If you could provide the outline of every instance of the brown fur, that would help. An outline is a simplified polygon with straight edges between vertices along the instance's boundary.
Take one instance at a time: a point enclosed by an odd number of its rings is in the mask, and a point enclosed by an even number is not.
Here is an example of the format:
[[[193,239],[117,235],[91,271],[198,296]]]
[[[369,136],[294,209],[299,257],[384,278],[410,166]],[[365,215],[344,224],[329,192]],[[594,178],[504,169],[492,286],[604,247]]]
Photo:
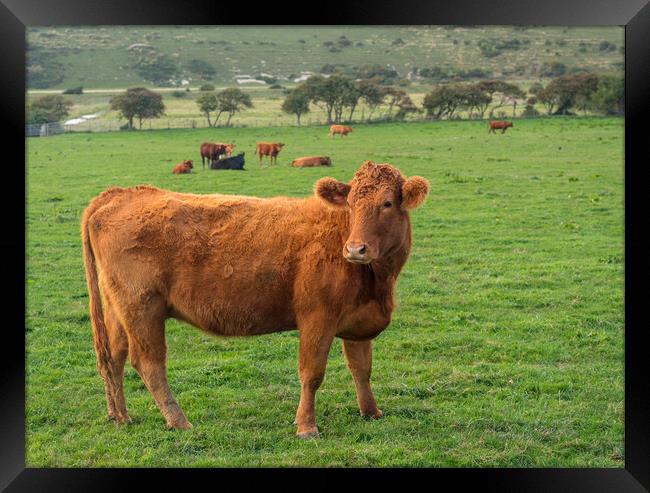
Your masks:
[[[200,151],[202,162],[202,167],[205,168],[205,159],[208,158],[208,165],[220,158],[220,156],[226,153],[226,145],[217,143],[203,142],[200,147]]]
[[[323,380],[329,349],[334,337],[342,337],[345,354],[354,379],[361,414],[376,418],[381,417],[370,388],[371,341],[389,325],[394,307],[394,285],[411,249],[409,209],[424,202],[429,184],[421,177],[407,179],[395,167],[365,162],[348,184],[324,177],[315,184],[315,196],[300,199],[280,197],[266,199],[229,195],[200,195],[167,191],[149,186],[109,189],[91,201],[82,218],[82,240],[98,369],[105,382],[109,416],[121,424],[129,420],[122,387],[124,363],[128,354],[170,427],[183,429],[191,426],[169,390],[166,373],[165,319],[172,317],[221,336],[247,336],[296,329],[300,332],[299,366],[301,397],[296,417],[299,437],[317,436],[314,405],[315,393]]]
[[[488,133],[495,133],[496,128],[497,129],[501,129],[502,130],[501,134],[505,133],[506,129],[510,127],[513,127],[513,123],[510,121],[490,121],[489,124],[489,128]]]
[[[341,136],[341,137],[345,136],[353,130],[352,127],[348,126],[340,125],[331,125],[329,133],[330,137],[331,136],[338,134],[342,135]]]
[[[221,155],[225,155],[226,157],[230,157],[232,154],[232,152],[236,146],[236,144],[232,143],[231,144],[219,143],[215,143],[215,145],[222,146],[223,153],[219,156],[220,159]]]
[[[294,167],[304,167],[327,166],[331,166],[331,159],[328,157],[313,156],[309,157],[303,157],[295,159],[291,164]]]
[[[259,155],[259,161],[260,167],[262,164],[262,156],[269,156],[269,166],[273,164],[277,164],[277,155],[281,152],[282,148],[285,144],[283,143],[257,143],[256,151],[255,154]]]
[[[183,162],[178,164],[173,168],[172,173],[175,174],[186,174],[190,173],[193,168],[193,164],[192,160],[184,160]]]

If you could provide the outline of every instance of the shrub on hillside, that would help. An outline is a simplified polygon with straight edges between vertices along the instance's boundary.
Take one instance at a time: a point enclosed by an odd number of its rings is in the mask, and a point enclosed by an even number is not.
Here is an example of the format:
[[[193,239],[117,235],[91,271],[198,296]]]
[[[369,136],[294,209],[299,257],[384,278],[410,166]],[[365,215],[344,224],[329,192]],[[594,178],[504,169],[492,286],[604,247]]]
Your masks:
[[[62,94],[67,95],[78,95],[83,94],[83,87],[81,86],[80,86],[72,88],[66,89],[62,92]]]

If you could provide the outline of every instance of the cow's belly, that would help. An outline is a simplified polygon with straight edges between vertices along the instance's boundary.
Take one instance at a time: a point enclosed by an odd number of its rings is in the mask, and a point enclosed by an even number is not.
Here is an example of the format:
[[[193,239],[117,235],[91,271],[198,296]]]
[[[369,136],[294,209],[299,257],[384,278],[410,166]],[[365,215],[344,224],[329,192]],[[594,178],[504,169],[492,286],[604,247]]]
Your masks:
[[[295,329],[296,323],[291,302],[291,291],[288,283],[282,282],[279,273],[259,271],[238,276],[231,274],[231,269],[206,269],[199,278],[202,282],[194,282],[190,285],[186,282],[179,283],[171,290],[169,300],[169,316],[184,320],[210,333],[225,336],[240,336],[264,334]]]

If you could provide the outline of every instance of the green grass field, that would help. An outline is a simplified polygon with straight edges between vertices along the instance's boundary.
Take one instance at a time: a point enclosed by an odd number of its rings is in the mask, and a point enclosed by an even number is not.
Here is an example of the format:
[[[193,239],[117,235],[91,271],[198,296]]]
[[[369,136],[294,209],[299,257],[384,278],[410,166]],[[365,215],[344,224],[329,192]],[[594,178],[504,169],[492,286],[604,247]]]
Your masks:
[[[26,462],[28,467],[181,466],[279,466],[624,467],[623,120],[619,118],[554,118],[517,121],[505,135],[488,135],[485,122],[463,121],[358,126],[347,139],[328,139],[326,127],[181,130],[122,133],[70,134],[27,141],[27,317]],[[128,363],[124,389],[133,424],[119,428],[107,420],[103,385],[95,365],[79,230],[80,215],[91,198],[110,185],[128,186],[146,183],[182,192],[302,196],[312,193],[313,182],[327,175],[348,181],[364,159],[392,163],[408,175],[420,174],[431,181],[431,194],[424,206],[412,213],[414,248],[398,282],[398,304],[391,326],[375,340],[373,386],[384,419],[371,422],[359,418],[352,381],[337,340],[333,346],[324,383],[317,396],[317,420],[323,437],[306,441],[295,439],[293,420],[300,392],[297,370],[298,332],[237,339],[215,338],[171,319],[167,324],[169,385],[195,428],[188,431],[168,431],[151,396]],[[182,159],[197,159],[199,143],[205,140],[235,141],[248,158],[245,172],[196,170],[192,175],[172,176],[171,167]],[[277,167],[259,169],[253,155],[255,140],[280,140],[286,143]],[[286,166],[295,157],[314,154],[331,155],[333,168],[295,169]]]

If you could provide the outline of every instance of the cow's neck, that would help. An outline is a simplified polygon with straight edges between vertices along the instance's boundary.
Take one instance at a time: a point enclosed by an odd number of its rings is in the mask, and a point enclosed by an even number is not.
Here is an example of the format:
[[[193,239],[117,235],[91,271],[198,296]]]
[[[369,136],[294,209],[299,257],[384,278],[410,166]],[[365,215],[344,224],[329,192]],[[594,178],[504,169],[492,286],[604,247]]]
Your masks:
[[[394,303],[393,297],[395,285],[397,278],[407,259],[410,252],[411,242],[411,234],[409,226],[405,240],[402,244],[385,253],[380,259],[374,260],[371,264],[358,266],[357,272],[360,276],[362,280],[361,285],[360,301],[367,300],[375,300],[381,305],[384,312],[388,314],[393,311]]]

